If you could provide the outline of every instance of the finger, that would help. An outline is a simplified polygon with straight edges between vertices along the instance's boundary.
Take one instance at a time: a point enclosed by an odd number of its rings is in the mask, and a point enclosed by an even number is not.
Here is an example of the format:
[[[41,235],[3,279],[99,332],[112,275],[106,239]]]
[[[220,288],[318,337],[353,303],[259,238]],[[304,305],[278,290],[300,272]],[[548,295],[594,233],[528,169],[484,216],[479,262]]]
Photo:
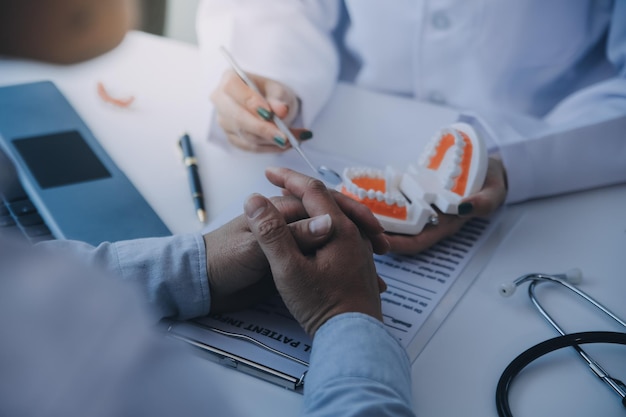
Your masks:
[[[251,114],[255,114],[265,121],[273,125],[272,118],[274,114],[283,120],[288,126],[295,119],[299,111],[300,105],[299,100],[293,91],[288,87],[278,82],[253,74],[248,74],[250,79],[259,87],[261,95],[248,87],[238,76],[234,75],[228,77],[227,85],[223,89],[230,93],[230,96],[238,106],[246,108]],[[304,140],[309,139],[313,136],[310,131],[303,129],[299,129],[293,132],[295,137]],[[286,137],[276,128],[275,133],[272,139],[278,137],[286,140]],[[256,134],[267,139],[268,136],[264,134]]]
[[[290,106],[284,101],[272,98],[267,99],[269,106],[270,110],[278,117],[283,120],[287,124],[289,124],[287,119],[290,114]],[[293,119],[289,120],[290,123]]]
[[[295,138],[299,140],[301,142],[309,140],[313,138],[313,132],[307,129],[301,128],[292,128],[290,129]]]
[[[379,276],[377,276],[378,283],[379,293],[384,293],[387,289],[387,285],[385,281]]]
[[[275,147],[288,148],[288,142],[285,136],[273,123],[265,121],[253,114],[248,110],[240,105],[230,97],[226,96],[221,96],[215,99],[215,103],[218,111],[217,121],[227,134],[235,141],[247,141],[250,146],[271,145]]]
[[[270,200],[284,218],[302,253],[306,254],[311,253],[320,248],[333,236],[332,219],[327,215],[310,218],[307,213],[302,201],[292,196],[285,196],[283,197],[272,197]]]
[[[378,220],[374,215],[370,209],[363,204],[335,190],[328,190],[341,210],[355,223],[359,226],[359,228],[367,234],[376,234],[383,233],[384,229]],[[283,187],[282,191],[283,197],[288,197],[297,198],[294,194]]]
[[[470,204],[472,209],[468,212],[466,209],[464,214],[473,216],[482,217],[490,215],[502,205],[506,197],[507,192],[505,172],[502,162],[498,159],[491,157],[488,163],[488,168],[484,186],[479,192],[465,199],[462,204]]]
[[[282,168],[270,167],[266,169],[266,176],[271,183],[277,186],[285,189],[294,196],[302,200],[310,216],[315,216],[328,213],[332,216],[343,216],[343,213],[335,201],[329,189],[319,180],[300,173],[287,168]]]
[[[333,190],[331,193],[342,211],[358,225],[360,229],[361,229],[368,234],[376,234],[384,232],[384,228],[368,207],[361,203],[339,192]]]
[[[254,135],[247,135],[235,133],[227,133],[227,137],[230,143],[243,150],[256,153],[280,153],[286,151],[290,147],[281,147],[275,144],[269,144],[265,142],[265,139],[254,137]]]
[[[238,76],[234,70],[227,70],[224,75],[221,82],[220,89],[233,99],[239,106],[246,108],[249,112],[266,121],[270,120],[272,116],[270,106],[264,96],[259,94],[255,91],[246,85],[246,83]],[[250,79],[260,88],[263,94],[263,78],[253,74],[247,73]]]
[[[291,195],[287,195],[285,196],[279,196],[271,197],[270,200],[272,203],[278,210],[288,224],[297,221],[304,219],[309,218],[305,208],[301,200]]]
[[[335,235],[340,235],[344,238],[348,238],[353,233],[359,234],[361,239],[365,239],[370,245],[370,250],[374,251],[374,246],[372,242],[338,206],[332,193],[321,181],[297,172],[287,168],[270,168],[266,168],[266,175],[272,183],[287,190],[293,196],[302,200],[302,202],[309,216],[313,217],[328,214],[332,218]],[[383,252],[387,250],[385,237],[381,237],[376,240],[376,251]]]
[[[210,98],[216,106],[219,114],[228,117],[233,114],[232,109],[240,109],[252,115],[260,120],[267,121],[271,120],[272,115],[268,104],[263,97],[252,90],[238,77],[234,71],[230,70],[225,72],[219,85],[212,93]],[[247,103],[252,103],[248,107]]]
[[[289,263],[296,262],[302,255],[297,249],[295,239],[289,229],[283,217],[273,204],[266,198],[258,194],[252,194],[246,201],[244,205],[244,211],[249,226],[270,264],[272,269],[277,268],[281,270],[289,270]]]
[[[344,214],[354,222],[361,231],[365,234],[372,244],[373,251],[378,254],[385,254],[390,250],[390,246],[387,237],[384,233],[384,229],[378,220],[373,214],[369,208],[362,204],[334,190],[328,190]],[[284,196],[291,196],[295,197],[293,193],[286,189],[282,189]]]
[[[392,249],[387,236],[383,233],[371,236],[367,236],[372,245],[372,249],[374,253],[381,255],[388,253]]]
[[[411,255],[426,250],[443,239],[452,235],[459,231],[461,228],[469,219],[453,215],[439,215],[439,225],[427,225],[418,235],[405,235],[388,233],[387,237],[390,247],[390,251],[400,254],[407,254]]]
[[[298,198],[291,197],[273,197],[269,199],[285,220],[289,229],[302,253],[311,253],[327,243],[332,235],[332,219],[327,215],[320,216],[310,219],[302,203]],[[250,230],[244,215],[233,220],[231,223],[237,229]]]
[[[300,108],[299,101],[294,92],[286,86],[278,82],[254,74],[248,73],[249,77],[259,89],[261,95],[249,87],[233,72],[227,75],[223,89],[227,92],[238,105],[247,109],[251,114],[255,114],[265,121],[271,122],[274,113],[288,125],[296,118]]]
[[[369,208],[362,204],[336,191],[331,191],[332,194],[340,208],[359,228],[368,237],[372,244],[373,251],[378,254],[382,254],[386,253],[390,250],[390,246],[386,236],[384,233],[384,229],[378,220],[373,214]]]
[[[280,118],[284,120],[289,125],[297,116],[300,110],[300,102],[294,91],[285,85],[276,81],[266,79],[264,85],[264,93],[271,110]]]
[[[311,218],[309,218],[302,201],[292,196],[286,196],[282,197],[272,197],[270,200],[285,219],[299,247],[303,253],[310,253],[318,249],[327,242],[332,235],[332,219],[327,214]]]
[[[302,253],[306,254],[314,252],[328,242],[332,235],[333,230],[331,217],[327,214],[290,223],[288,226],[292,233]]]

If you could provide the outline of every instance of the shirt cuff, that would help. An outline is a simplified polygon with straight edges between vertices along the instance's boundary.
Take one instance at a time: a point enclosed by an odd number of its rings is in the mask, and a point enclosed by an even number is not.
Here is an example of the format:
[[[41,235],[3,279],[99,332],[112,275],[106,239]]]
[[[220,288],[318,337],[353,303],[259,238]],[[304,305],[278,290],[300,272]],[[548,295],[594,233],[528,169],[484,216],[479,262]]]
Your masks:
[[[171,317],[183,320],[208,314],[210,309],[210,294],[208,282],[204,241],[201,234],[187,234],[160,238],[152,238],[123,241],[112,243],[117,259],[117,270],[122,279],[138,284],[139,288],[146,294],[149,304],[155,308],[161,317]]]
[[[365,397],[369,387],[376,392],[387,392],[383,397],[393,402],[399,403],[405,409],[411,409],[411,387],[410,362],[405,350],[394,337],[389,334],[381,322],[367,315],[360,313],[345,313],[332,318],[317,330],[314,339],[309,369],[305,381],[305,409],[314,409],[317,402],[324,402],[333,391],[346,390],[353,396],[363,395],[364,402],[372,399]]]

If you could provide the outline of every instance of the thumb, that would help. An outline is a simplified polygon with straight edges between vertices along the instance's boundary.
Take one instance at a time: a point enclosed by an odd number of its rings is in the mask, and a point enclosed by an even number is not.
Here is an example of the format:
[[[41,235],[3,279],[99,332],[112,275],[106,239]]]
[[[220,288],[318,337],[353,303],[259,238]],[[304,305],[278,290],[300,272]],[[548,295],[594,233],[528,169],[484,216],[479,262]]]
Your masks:
[[[332,230],[332,220],[329,214],[325,214],[316,217],[300,220],[289,224],[289,227],[300,249],[304,253],[309,253],[321,247],[330,239]]]
[[[295,241],[283,217],[275,206],[266,198],[258,194],[252,194],[246,201],[244,205],[244,212],[246,216],[249,227],[259,244],[269,262],[272,269],[278,268],[281,269],[301,254]]]

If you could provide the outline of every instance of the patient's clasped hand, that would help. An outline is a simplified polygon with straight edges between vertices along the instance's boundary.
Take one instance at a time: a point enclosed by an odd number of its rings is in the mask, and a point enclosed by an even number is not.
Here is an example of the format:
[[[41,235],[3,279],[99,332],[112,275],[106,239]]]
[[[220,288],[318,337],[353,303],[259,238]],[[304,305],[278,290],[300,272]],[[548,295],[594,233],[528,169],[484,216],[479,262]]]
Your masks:
[[[386,231],[412,235],[420,233],[427,224],[438,224],[438,215],[433,205],[440,211],[447,214],[458,214],[458,207],[462,199],[480,190],[485,180],[488,162],[487,150],[483,140],[470,125],[463,123],[455,123],[439,131],[426,146],[417,164],[410,164],[405,172],[401,172],[389,166],[384,170],[374,168],[352,167],[344,169],[341,184],[337,187],[343,194],[347,195],[369,207],[379,220]]]

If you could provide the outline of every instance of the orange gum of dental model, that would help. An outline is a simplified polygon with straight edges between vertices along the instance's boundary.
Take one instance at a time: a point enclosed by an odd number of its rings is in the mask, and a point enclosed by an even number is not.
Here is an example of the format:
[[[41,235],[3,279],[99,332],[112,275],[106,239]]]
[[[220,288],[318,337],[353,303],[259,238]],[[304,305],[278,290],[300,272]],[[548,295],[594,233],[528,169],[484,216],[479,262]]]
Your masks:
[[[455,179],[455,184],[450,190],[460,196],[463,196],[466,190],[472,156],[473,146],[468,136],[464,132],[460,131],[458,133],[460,134],[465,144],[464,153],[460,164],[461,170],[461,174]],[[454,137],[449,133],[444,135],[437,147],[435,155],[431,159],[427,167],[428,169],[437,170],[440,166],[446,153],[454,144]]]
[[[406,206],[401,207],[396,204],[388,204],[384,201],[380,201],[366,197],[362,199],[347,190],[345,186],[342,185],[341,192],[355,200],[360,202],[368,207],[373,213],[404,220],[407,219],[407,211]],[[351,179],[355,185],[366,190],[371,190],[383,192],[386,192],[386,187],[385,180],[380,178],[359,177]]]

